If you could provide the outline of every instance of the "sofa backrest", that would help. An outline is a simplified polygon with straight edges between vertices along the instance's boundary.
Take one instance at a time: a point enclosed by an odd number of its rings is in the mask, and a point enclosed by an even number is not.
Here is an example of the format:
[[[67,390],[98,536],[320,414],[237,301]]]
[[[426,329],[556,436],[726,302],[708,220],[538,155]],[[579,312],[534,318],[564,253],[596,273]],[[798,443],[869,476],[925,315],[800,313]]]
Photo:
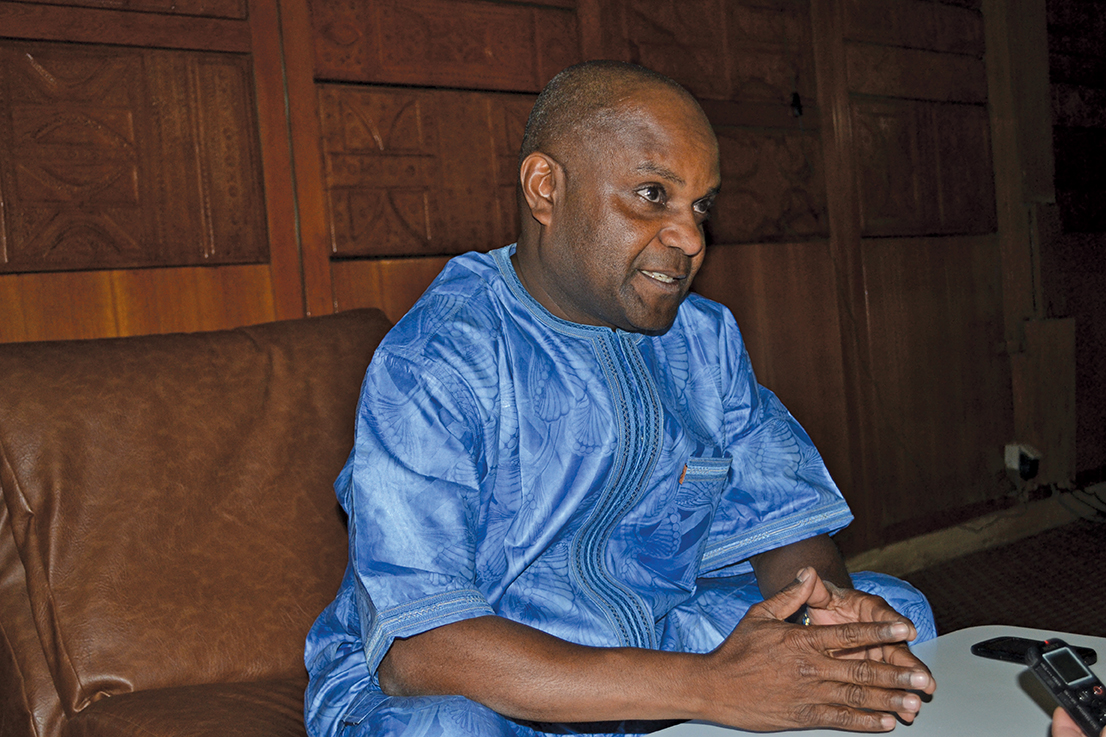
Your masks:
[[[105,695],[172,686],[295,676],[303,672],[303,641],[310,624],[336,592],[346,562],[346,535],[331,484],[350,450],[357,394],[370,355],[390,325],[380,311],[361,310],[212,333],[0,346],[0,596],[0,680],[19,676],[35,731],[50,733],[49,724]]]

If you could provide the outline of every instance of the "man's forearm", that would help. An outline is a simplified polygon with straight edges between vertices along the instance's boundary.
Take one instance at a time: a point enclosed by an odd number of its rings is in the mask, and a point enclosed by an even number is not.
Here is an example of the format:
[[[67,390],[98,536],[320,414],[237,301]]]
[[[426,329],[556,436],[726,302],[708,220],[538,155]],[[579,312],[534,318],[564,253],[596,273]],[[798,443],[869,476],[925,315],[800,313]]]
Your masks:
[[[757,555],[751,560],[761,593],[766,598],[771,596],[793,581],[797,571],[806,566],[814,567],[822,578],[842,587],[851,588],[852,584],[843,560],[835,543],[826,535],[819,535]]]
[[[487,616],[458,622],[394,642],[379,668],[380,684],[386,694],[408,696],[443,694],[463,695],[510,717],[542,722],[574,722],[637,719],[685,719],[704,712],[700,691],[694,688],[695,675],[704,656],[629,648],[595,648],[574,644],[504,618]]]
[[[753,606],[722,645],[706,654],[664,652],[633,648],[597,648],[573,644],[504,618],[488,616],[452,623],[393,643],[378,670],[381,687],[389,696],[462,695],[509,717],[541,722],[702,719],[753,731],[829,727],[882,732],[894,727],[896,713],[910,721],[922,702],[907,689],[933,690],[932,678],[916,659],[904,664],[841,659],[832,654],[860,644],[875,648],[903,641],[910,635],[909,624],[899,621],[851,621],[840,626],[796,627],[783,621],[802,605],[826,597],[826,590],[812,568],[805,570],[776,596]]]

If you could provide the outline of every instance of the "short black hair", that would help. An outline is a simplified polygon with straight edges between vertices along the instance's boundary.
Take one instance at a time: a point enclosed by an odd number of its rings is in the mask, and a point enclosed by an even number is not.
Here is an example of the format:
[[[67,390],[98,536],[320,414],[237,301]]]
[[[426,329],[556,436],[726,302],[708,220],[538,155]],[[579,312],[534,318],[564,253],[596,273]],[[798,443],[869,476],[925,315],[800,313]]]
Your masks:
[[[613,119],[618,104],[630,90],[647,85],[662,85],[673,89],[694,102],[692,95],[677,82],[662,74],[642,66],[625,62],[609,60],[593,60],[570,66],[553,77],[537,98],[528,119],[519,154],[519,164],[532,153],[539,150],[552,154],[557,144],[571,134],[599,125],[606,119]]]

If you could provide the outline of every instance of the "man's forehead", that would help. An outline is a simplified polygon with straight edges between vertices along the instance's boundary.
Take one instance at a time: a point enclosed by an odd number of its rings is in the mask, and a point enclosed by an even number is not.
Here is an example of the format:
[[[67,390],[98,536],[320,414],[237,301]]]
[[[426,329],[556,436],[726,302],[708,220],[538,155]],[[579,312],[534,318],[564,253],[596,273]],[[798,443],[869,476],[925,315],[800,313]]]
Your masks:
[[[634,168],[637,173],[654,176],[681,185],[686,184],[685,180],[675,172],[666,166],[650,160],[647,160],[640,163]]]

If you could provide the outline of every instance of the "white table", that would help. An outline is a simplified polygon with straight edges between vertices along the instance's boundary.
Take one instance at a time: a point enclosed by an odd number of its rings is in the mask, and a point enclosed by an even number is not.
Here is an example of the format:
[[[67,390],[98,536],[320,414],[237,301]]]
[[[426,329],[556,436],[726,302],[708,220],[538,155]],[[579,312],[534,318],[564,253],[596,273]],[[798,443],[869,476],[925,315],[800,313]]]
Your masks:
[[[914,725],[898,725],[893,733],[911,737],[1047,737],[1055,702],[1023,665],[982,658],[971,654],[970,645],[1002,634],[1041,640],[1058,636],[1070,644],[1092,647],[1098,652],[1099,662],[1091,668],[1102,677],[1106,663],[1106,637],[1095,637],[1008,626],[984,626],[959,630],[915,646],[912,650],[931,670],[937,682],[937,689],[930,703],[924,704]],[[689,722],[655,732],[656,737],[719,737],[750,733],[706,723]],[[842,737],[843,732],[831,730],[813,730],[782,733],[814,737]]]

